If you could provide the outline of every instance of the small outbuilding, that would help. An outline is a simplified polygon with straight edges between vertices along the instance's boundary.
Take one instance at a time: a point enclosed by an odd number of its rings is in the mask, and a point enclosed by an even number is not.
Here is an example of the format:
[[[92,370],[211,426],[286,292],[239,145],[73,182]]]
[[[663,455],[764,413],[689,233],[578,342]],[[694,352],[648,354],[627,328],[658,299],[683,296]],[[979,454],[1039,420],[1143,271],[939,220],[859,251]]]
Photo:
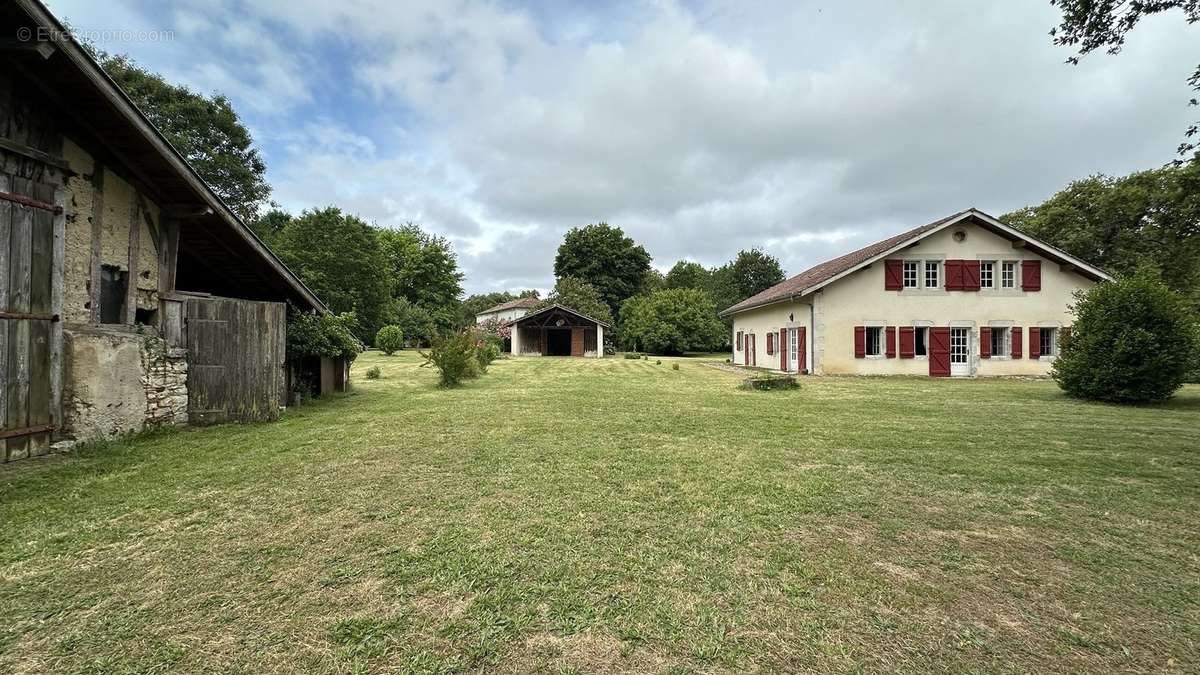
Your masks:
[[[612,327],[608,324],[561,305],[555,304],[524,316],[512,322],[511,353],[516,356],[544,356],[603,357],[604,331]]]

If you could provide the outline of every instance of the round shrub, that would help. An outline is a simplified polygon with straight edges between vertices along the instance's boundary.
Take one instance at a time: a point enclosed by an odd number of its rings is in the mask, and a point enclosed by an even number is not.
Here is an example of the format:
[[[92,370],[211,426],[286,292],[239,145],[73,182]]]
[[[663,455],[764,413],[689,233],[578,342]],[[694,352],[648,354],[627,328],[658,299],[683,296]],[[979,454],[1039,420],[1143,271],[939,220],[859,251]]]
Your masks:
[[[371,380],[376,380],[380,379],[382,375],[381,370],[378,366],[374,366],[365,371],[365,375],[366,379]]]
[[[375,345],[387,355],[390,356],[403,347],[404,337],[404,333],[400,326],[392,324],[384,326],[377,332],[375,340]]]
[[[1097,285],[1086,291],[1078,293],[1072,310],[1076,318],[1070,334],[1064,340],[1052,369],[1052,375],[1066,393],[1080,398],[1120,403],[1156,402],[1169,398],[1181,387],[1196,349],[1197,321],[1192,309],[1183,296],[1146,274]]]
[[[680,365],[677,363],[673,363],[672,365],[672,369],[677,371],[680,370]]]

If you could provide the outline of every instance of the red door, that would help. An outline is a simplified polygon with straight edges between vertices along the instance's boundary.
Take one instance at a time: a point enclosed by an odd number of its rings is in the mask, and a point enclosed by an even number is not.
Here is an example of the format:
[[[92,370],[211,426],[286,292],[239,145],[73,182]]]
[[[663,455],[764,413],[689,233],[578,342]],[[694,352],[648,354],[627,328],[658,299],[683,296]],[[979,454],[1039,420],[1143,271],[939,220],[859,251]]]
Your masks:
[[[950,327],[931,327],[929,331],[929,376],[947,377],[951,376],[950,341]]]
[[[750,351],[749,355],[750,357],[749,365],[756,366],[756,337],[753,333],[749,336],[750,338]]]

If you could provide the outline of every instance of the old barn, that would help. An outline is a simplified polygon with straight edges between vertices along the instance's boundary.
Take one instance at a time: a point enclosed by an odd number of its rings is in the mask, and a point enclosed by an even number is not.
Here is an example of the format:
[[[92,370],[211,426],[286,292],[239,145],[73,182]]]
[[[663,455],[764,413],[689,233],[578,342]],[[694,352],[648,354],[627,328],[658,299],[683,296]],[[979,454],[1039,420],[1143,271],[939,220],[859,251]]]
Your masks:
[[[0,23],[10,35],[31,35],[32,40],[4,42],[0,53],[0,461],[47,453],[55,442],[115,436],[156,424],[275,419],[288,398],[289,376],[285,358],[286,305],[303,312],[326,312],[320,300],[293,275],[214,193],[38,1],[0,0]],[[343,387],[347,377],[346,363],[313,364],[324,391]]]

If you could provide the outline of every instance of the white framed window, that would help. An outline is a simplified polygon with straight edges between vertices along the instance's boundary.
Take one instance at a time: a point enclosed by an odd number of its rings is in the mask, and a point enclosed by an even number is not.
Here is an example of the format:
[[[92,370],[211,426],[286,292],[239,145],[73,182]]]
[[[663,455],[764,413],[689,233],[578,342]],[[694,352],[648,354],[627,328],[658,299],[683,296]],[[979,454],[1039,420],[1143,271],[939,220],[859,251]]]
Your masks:
[[[919,326],[914,329],[914,355],[917,357],[926,357],[928,354],[928,327]]]
[[[940,261],[925,261],[925,288],[936,288],[940,287]]]
[[[903,264],[903,288],[918,288],[919,261],[909,261],[905,260]]]
[[[1016,287],[1015,283],[1016,273],[1016,261],[1005,261],[1001,263],[1001,288],[1008,289],[1012,289]]]
[[[1058,328],[1041,328],[1039,333],[1040,349],[1040,355],[1044,357],[1053,357],[1058,355]]]
[[[872,356],[883,356],[883,333],[884,329],[881,327],[867,327],[865,330],[865,355],[869,357]]]
[[[982,261],[980,264],[980,289],[990,289],[994,288],[994,269],[995,263],[992,261]]]
[[[990,352],[992,357],[997,358],[1007,357],[1011,355],[1011,329],[1006,327],[991,327],[991,347]]]

